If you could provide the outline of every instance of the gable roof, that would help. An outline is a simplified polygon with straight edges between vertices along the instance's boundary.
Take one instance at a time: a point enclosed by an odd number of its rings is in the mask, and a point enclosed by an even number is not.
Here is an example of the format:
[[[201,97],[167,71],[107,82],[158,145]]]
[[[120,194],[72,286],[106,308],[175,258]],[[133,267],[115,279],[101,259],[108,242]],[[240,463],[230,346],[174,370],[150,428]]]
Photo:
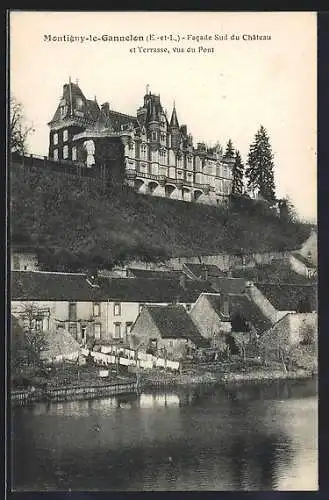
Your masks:
[[[224,277],[214,278],[210,277],[209,280],[216,291],[220,293],[227,294],[244,294],[246,286],[246,282],[244,278],[228,278]]]
[[[230,315],[236,313],[240,313],[245,319],[247,321],[253,325],[257,332],[259,334],[263,333],[273,326],[272,321],[267,318],[263,313],[259,307],[246,295],[230,295],[229,298],[229,307]]]
[[[175,338],[190,339],[197,346],[205,345],[204,340],[191,318],[182,305],[156,306],[150,305],[152,306],[145,306],[145,313],[149,313],[162,338]]]
[[[310,303],[312,310],[317,310],[317,284],[301,285],[297,284],[273,283],[268,284],[264,283],[260,283],[256,285],[259,289],[277,310],[282,311],[296,311],[298,303],[302,300],[307,299]]]
[[[149,270],[134,268],[128,268],[127,271],[128,271],[130,276],[137,278],[156,278],[165,279],[174,278],[178,278],[182,275],[182,271],[178,270],[167,270],[161,271]]]
[[[187,303],[195,302],[201,293],[205,291],[214,292],[209,282],[193,280],[187,280],[182,287],[178,279],[174,278],[170,279],[122,278],[98,277],[96,281],[98,285],[93,287],[88,283],[86,274],[62,273],[34,271],[11,271],[11,300],[42,301],[100,301],[115,300],[125,302],[139,302],[162,303],[180,302]]]
[[[183,271],[191,276],[196,279],[207,279],[211,277],[222,277],[225,275],[216,265],[208,264],[183,263]]]

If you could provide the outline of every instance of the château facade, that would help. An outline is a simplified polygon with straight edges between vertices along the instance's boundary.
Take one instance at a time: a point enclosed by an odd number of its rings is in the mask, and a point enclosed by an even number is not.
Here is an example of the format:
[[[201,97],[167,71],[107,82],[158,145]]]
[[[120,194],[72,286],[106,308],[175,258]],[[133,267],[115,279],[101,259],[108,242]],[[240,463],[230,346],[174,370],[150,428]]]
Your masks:
[[[137,109],[136,117],[112,110],[108,102],[99,106],[96,99],[92,100],[86,99],[78,84],[70,82],[63,86],[63,93],[56,111],[52,119],[48,124],[50,128],[49,143],[49,159],[61,162],[66,161],[81,164],[91,168],[99,166],[106,169],[116,182],[127,183],[141,193],[181,200],[210,204],[223,204],[231,192],[233,179],[233,158],[224,158],[220,145],[210,148],[204,143],[193,144],[193,137],[188,131],[186,125],[179,125],[175,104],[169,120],[158,95],[152,94],[147,88],[142,106]]]

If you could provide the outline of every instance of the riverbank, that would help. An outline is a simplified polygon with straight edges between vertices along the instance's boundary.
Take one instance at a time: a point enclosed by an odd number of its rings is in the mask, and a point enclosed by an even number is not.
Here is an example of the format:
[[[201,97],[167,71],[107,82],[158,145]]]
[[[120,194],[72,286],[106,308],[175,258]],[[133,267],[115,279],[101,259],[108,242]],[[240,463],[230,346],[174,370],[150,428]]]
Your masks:
[[[10,397],[12,405],[26,405],[38,402],[66,401],[75,400],[92,399],[107,396],[114,396],[124,394],[135,393],[138,391],[137,380],[130,380],[117,383],[106,383],[94,385],[86,385],[82,386],[70,385],[58,387],[37,388],[33,388],[33,390],[21,389],[16,389],[11,391]]]
[[[303,369],[290,370],[292,371],[276,370],[256,370],[243,373],[244,372],[237,373],[233,372],[229,373],[222,373],[206,372],[201,374],[189,373],[183,373],[178,375],[158,373],[144,374],[141,378],[141,386],[149,387],[176,386],[212,385],[219,384],[243,383],[250,382],[262,382],[280,380],[304,380],[313,378],[314,374],[312,371]]]

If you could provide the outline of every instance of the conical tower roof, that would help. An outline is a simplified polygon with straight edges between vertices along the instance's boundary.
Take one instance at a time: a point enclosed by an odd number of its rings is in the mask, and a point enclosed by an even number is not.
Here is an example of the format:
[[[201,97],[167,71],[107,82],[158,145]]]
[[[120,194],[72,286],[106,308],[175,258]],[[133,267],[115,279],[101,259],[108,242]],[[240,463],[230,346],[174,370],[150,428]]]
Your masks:
[[[173,110],[170,122],[170,127],[173,128],[179,128],[179,125],[176,111],[175,104],[174,105]]]

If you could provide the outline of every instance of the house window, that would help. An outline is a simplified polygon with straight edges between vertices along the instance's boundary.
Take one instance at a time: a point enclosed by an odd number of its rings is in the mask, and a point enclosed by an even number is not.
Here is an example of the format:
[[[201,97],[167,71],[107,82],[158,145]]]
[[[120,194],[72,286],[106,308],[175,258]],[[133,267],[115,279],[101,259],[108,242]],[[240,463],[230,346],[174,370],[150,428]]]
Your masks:
[[[120,316],[121,314],[121,304],[119,303],[115,303],[114,306],[114,316]]]
[[[130,334],[131,332],[131,328],[133,323],[131,322],[126,322],[126,336]]]
[[[139,304],[139,314],[141,312],[144,306],[144,304]]]
[[[75,145],[72,149],[72,160],[75,161],[77,160],[77,149]]]
[[[114,324],[114,338],[119,339],[117,338],[121,338],[121,323],[119,322],[115,323]]]
[[[54,149],[53,154],[54,160],[57,161],[58,159],[58,149]]]
[[[63,132],[63,140],[65,143],[68,139],[68,131],[66,128]]]
[[[93,306],[93,316],[96,317],[100,316],[100,304],[98,303],[94,303]]]
[[[73,337],[76,339],[77,337],[77,324],[75,323],[69,323],[69,332],[72,336]]]
[[[54,133],[53,138],[53,144],[56,145],[58,144],[58,133]]]
[[[66,144],[63,148],[63,159],[67,159],[69,154],[68,146]]]
[[[44,319],[43,317],[43,331],[48,331],[49,329],[49,317],[45,317]]]
[[[156,140],[157,139],[157,135],[156,132],[153,131],[152,134],[152,140]]]
[[[76,321],[77,319],[77,306],[76,302],[70,302],[68,306],[69,308],[69,321]]]
[[[191,309],[191,304],[186,304],[186,310],[189,312]]]
[[[94,336],[96,340],[99,340],[101,337],[101,324],[99,323],[95,323],[94,326]]]
[[[86,340],[86,326],[81,326],[81,338],[84,343]]]
[[[141,147],[141,158],[146,159],[146,156],[147,148],[146,144],[142,144]]]

